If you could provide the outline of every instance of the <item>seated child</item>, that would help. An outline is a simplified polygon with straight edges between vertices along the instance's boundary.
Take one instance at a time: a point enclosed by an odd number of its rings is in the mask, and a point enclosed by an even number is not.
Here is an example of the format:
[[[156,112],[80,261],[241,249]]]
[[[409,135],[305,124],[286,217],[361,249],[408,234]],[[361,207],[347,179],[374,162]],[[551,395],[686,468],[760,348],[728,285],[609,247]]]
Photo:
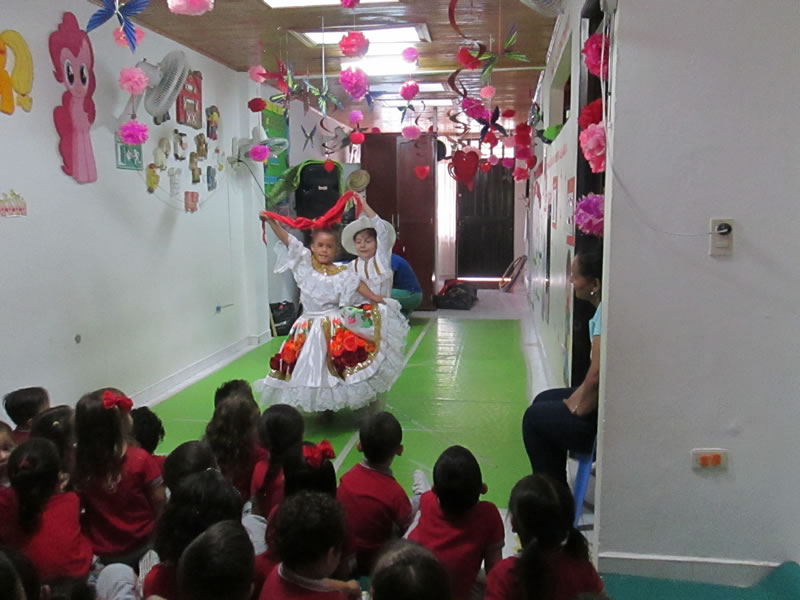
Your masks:
[[[259,596],[260,600],[284,600],[310,598],[321,600],[344,600],[349,595],[361,593],[357,582],[338,582],[328,579],[338,567],[345,539],[345,527],[344,514],[338,502],[328,494],[302,491],[288,497],[279,507],[275,515],[274,542],[276,551],[282,562],[268,576]]]
[[[153,567],[145,577],[143,585],[143,597],[157,595],[168,600],[178,600],[178,579],[177,574],[178,562],[182,553],[194,539],[212,525],[221,521],[241,519],[242,501],[238,493],[218,470],[206,470],[183,478],[174,489],[157,524],[154,542],[154,549],[158,554],[161,562]]]
[[[407,540],[397,540],[389,545],[379,556],[372,574],[370,596],[372,600],[450,600],[450,592],[447,573],[442,565],[431,552],[418,544]]]
[[[367,418],[360,426],[358,448],[364,455],[364,461],[354,466],[342,477],[337,497],[344,508],[356,556],[359,574],[370,574],[378,550],[393,538],[404,533],[413,520],[412,506],[406,493],[393,476],[390,468],[394,457],[403,454],[401,425],[391,413],[381,412]]]
[[[402,308],[403,314],[408,315],[416,309],[421,303],[423,298],[422,289],[416,276],[411,266],[403,257],[396,254],[391,254],[391,266],[393,273],[393,286],[391,292],[391,297],[399,302]]]
[[[150,408],[146,407],[135,408],[131,413],[132,421],[132,436],[142,449],[152,455],[163,469],[163,464],[165,460],[165,456],[155,456],[154,453],[157,447],[164,437],[165,433],[162,421]]]
[[[13,431],[9,425],[4,422],[0,421],[0,488],[4,487],[8,487],[9,483],[7,472],[7,465],[8,459],[16,444],[14,440]]]
[[[453,600],[466,600],[469,596],[483,563],[487,574],[501,558],[505,535],[503,522],[497,507],[492,503],[479,500],[479,496],[487,491],[477,460],[469,450],[460,446],[450,446],[436,461],[433,474],[433,490],[422,495],[418,522],[408,534],[408,538],[419,543],[433,552],[448,571]]]
[[[520,600],[524,598],[541,598],[547,600],[573,600],[579,593],[602,593],[603,583],[590,561],[587,541],[573,525],[575,509],[572,494],[567,486],[544,475],[532,475],[524,478],[515,485],[511,493],[509,508],[512,528],[518,535],[523,547],[521,554],[501,560],[488,575],[485,600]]]
[[[192,541],[182,554],[178,566],[178,580],[181,600],[249,600],[252,590],[253,566],[254,559],[252,549],[247,533],[238,521],[230,520],[216,523]]]
[[[30,387],[16,390],[9,393],[4,397],[4,408],[9,417],[17,427],[13,433],[15,441],[18,444],[28,439],[32,421],[37,414],[49,408],[49,396],[47,390],[41,387]]]
[[[61,460],[54,444],[48,440],[34,437],[19,445],[12,453],[8,462],[8,471],[12,488],[0,488],[0,542],[20,551],[33,562],[42,580],[47,583],[65,579],[85,580],[93,561],[93,554],[91,544],[81,531],[79,498],[74,492],[62,492]]]
[[[74,409],[67,405],[59,405],[50,408],[40,413],[34,418],[31,428],[31,437],[45,438],[54,443],[58,451],[62,464],[62,470],[68,477],[75,469],[75,450]]]

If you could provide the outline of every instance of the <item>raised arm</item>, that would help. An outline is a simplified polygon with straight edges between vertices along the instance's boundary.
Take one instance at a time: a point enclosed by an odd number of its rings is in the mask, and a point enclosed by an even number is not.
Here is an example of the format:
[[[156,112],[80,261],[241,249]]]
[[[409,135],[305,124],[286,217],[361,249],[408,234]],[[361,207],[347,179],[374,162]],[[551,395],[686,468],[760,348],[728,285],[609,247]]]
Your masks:
[[[362,208],[367,217],[374,218],[378,216],[377,214],[367,202],[366,199],[362,198]]]
[[[288,246],[289,242],[289,235],[288,233],[279,222],[269,217],[266,220],[278,238],[284,245]]]

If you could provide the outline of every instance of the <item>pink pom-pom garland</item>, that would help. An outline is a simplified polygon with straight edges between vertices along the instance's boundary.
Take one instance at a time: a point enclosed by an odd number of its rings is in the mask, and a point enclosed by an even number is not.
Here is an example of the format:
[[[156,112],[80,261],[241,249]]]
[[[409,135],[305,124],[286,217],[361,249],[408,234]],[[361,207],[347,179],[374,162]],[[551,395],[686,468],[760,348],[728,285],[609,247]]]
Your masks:
[[[418,127],[414,126],[407,126],[402,129],[402,137],[409,140],[413,140],[417,139],[421,135],[421,131]]]
[[[485,100],[491,100],[495,96],[496,92],[496,87],[489,85],[482,87],[479,93],[480,97]]]
[[[481,119],[488,121],[491,119],[491,113],[484,105],[481,101],[470,97],[465,97],[462,101],[462,108],[467,116],[476,120]]]
[[[488,159],[489,164],[493,166],[497,164],[501,161],[500,160],[496,155],[491,155]]]
[[[609,40],[604,34],[596,33],[587,38],[582,51],[587,69],[589,73],[605,80],[608,78],[609,56],[610,45]]]
[[[354,8],[359,4],[359,0],[340,0],[341,4],[342,7],[347,8]]]
[[[604,196],[601,194],[589,194],[580,199],[576,208],[575,215],[575,223],[579,230],[587,234],[599,237],[603,237],[604,209]]]
[[[120,88],[130,94],[135,95],[140,95],[145,91],[149,83],[149,78],[145,72],[141,69],[136,67],[127,67],[121,69],[118,81]]]
[[[415,63],[419,57],[419,52],[416,48],[412,47],[408,47],[402,51],[401,55],[404,61],[411,63]]]
[[[263,66],[259,65],[253,65],[248,70],[248,75],[251,80],[257,83],[262,83],[266,80],[267,76],[267,71]]]
[[[366,74],[362,69],[351,67],[341,72],[339,79],[340,83],[346,92],[356,101],[361,100],[366,95],[369,90],[369,82]]]
[[[599,123],[590,125],[579,134],[579,141],[581,149],[585,158],[589,164],[590,168],[593,173],[605,172],[606,146],[606,140],[605,125],[602,121]]]
[[[358,110],[352,110],[349,115],[349,122],[354,125],[356,125],[364,119],[364,115],[362,111]]]
[[[125,48],[129,48],[129,43],[126,37],[122,28],[122,27],[113,29],[113,35],[115,43],[120,46]],[[145,32],[140,28],[134,26],[137,47],[145,37]]]
[[[214,9],[214,0],[167,0],[167,4],[169,9],[172,13],[181,15],[198,16],[210,11]]]
[[[249,155],[250,159],[256,162],[262,162],[266,161],[269,157],[271,152],[269,147],[264,145],[254,145],[249,151]]]
[[[403,99],[407,101],[410,101],[417,96],[420,90],[418,84],[414,81],[407,81],[401,86],[400,90],[400,94]]]
[[[514,167],[515,163],[515,159],[506,157],[501,160],[501,163],[503,167],[510,169]]]
[[[148,126],[145,124],[135,120],[130,120],[120,126],[118,133],[122,142],[129,145],[137,145],[142,144],[147,141],[149,134]]]
[[[349,32],[343,36],[339,43],[340,50],[344,56],[351,57],[360,57],[365,55],[368,51],[370,43],[363,33],[357,31],[353,32]]]

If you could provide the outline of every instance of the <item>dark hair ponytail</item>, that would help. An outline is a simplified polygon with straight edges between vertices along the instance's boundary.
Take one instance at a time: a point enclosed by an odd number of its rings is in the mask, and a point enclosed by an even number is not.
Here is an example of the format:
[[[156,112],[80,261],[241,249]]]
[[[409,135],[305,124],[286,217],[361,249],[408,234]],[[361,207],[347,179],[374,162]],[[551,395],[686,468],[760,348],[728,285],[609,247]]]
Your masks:
[[[303,417],[296,408],[285,404],[275,404],[266,409],[261,417],[259,425],[259,437],[262,447],[269,451],[269,466],[262,488],[266,487],[270,481],[279,475],[287,458],[294,453],[299,453],[303,444],[304,428]]]
[[[51,441],[41,438],[31,438],[16,448],[9,457],[8,472],[10,482],[18,497],[18,515],[20,526],[25,533],[31,534],[36,532],[40,525],[41,515],[47,503],[56,491],[58,485],[61,465],[57,448]]]
[[[575,559],[589,561],[588,545],[582,534],[573,526],[574,502],[570,490],[563,484],[543,475],[531,475],[520,480],[513,488],[509,504],[509,511],[512,516],[512,522],[524,547],[514,570],[521,587],[522,600],[546,600],[553,597],[555,583],[547,564],[547,558],[561,551]]]
[[[113,388],[102,388],[83,396],[76,405],[75,414],[75,435],[77,443],[75,474],[78,487],[92,484],[114,488],[118,482],[121,472],[123,455],[122,450],[125,444],[123,421],[124,416],[119,407],[105,408],[103,398],[106,391],[118,391]]]

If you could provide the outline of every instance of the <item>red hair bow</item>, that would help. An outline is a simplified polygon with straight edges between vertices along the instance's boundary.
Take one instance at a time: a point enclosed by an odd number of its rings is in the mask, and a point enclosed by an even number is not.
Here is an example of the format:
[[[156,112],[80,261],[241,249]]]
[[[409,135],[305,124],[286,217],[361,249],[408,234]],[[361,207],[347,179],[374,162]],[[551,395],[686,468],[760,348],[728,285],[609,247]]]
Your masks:
[[[303,445],[303,455],[309,465],[314,468],[319,468],[322,464],[323,460],[335,458],[336,454],[331,444],[328,440],[324,440],[315,445]]]
[[[124,412],[130,412],[133,407],[133,403],[131,399],[124,395],[110,390],[105,390],[102,397],[103,403],[103,407],[106,409],[117,407]]]

